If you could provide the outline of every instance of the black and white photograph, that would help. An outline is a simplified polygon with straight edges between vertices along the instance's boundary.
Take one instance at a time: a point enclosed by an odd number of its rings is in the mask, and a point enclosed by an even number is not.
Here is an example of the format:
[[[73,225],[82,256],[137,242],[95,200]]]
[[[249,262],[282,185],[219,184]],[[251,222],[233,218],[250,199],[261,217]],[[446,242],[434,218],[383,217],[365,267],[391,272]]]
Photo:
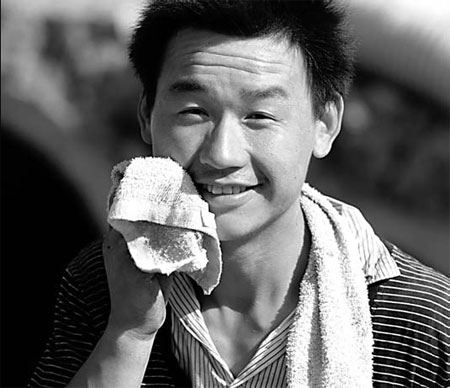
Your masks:
[[[2,0],[1,5],[1,148],[0,387],[135,388],[141,387],[250,388],[449,388],[450,380],[450,0]]]

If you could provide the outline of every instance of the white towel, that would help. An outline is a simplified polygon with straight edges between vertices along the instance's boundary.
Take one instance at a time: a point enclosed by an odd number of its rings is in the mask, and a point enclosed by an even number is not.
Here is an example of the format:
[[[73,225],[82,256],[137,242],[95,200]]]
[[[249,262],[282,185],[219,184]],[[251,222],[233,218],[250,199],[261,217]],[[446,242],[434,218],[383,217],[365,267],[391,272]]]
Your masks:
[[[209,212],[208,205],[199,195],[189,175],[178,163],[169,158],[139,157],[117,164],[113,169],[111,175],[113,184],[108,199],[108,213],[107,222],[124,236],[131,256],[138,268],[145,272],[169,274],[175,271],[187,272],[208,295],[219,283],[222,269],[222,261],[219,241],[216,229],[214,214]]]
[[[287,352],[287,374],[288,386],[292,388],[310,387],[343,388],[372,387],[372,352],[373,340],[367,288],[356,244],[354,238],[347,225],[333,206],[322,194],[305,184],[302,192],[301,205],[312,235],[312,244],[307,268],[300,286],[298,305],[295,312],[294,322],[288,337]]]

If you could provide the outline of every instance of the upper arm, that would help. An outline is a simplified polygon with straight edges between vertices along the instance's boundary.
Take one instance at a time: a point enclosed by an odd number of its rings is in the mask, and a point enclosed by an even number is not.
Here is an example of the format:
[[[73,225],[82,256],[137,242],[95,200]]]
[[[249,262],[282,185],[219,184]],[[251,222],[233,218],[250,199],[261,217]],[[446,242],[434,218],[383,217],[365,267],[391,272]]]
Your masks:
[[[89,251],[85,251],[68,266],[61,280],[57,297],[55,308],[52,332],[46,344],[41,357],[31,377],[30,385],[34,387],[62,387],[67,385],[89,356],[94,348],[104,329],[108,315],[109,305],[108,295],[100,246],[94,246]]]

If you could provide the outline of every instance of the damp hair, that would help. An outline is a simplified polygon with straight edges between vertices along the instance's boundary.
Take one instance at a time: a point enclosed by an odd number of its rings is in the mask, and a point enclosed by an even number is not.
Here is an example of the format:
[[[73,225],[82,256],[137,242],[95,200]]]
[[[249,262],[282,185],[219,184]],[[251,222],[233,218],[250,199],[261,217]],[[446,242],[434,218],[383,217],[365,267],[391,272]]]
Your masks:
[[[345,7],[331,0],[153,0],[146,5],[133,31],[128,50],[129,58],[137,76],[142,83],[149,107],[153,106],[157,84],[168,43],[177,32],[189,28],[204,30],[231,36],[248,38],[270,36],[284,37],[293,47],[299,48],[303,56],[315,115],[319,118],[328,103],[337,101],[340,96],[345,97],[350,87],[353,75],[354,43],[347,20]]]

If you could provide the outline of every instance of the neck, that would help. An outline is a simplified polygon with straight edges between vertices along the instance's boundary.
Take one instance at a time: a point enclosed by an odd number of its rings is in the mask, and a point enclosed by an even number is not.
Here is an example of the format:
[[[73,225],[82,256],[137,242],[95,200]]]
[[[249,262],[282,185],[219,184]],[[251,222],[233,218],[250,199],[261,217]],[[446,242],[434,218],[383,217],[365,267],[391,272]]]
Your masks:
[[[272,318],[276,320],[276,316],[284,317],[296,306],[298,294],[298,286],[305,270],[309,251],[309,233],[305,233],[305,222],[299,206],[299,212],[289,221],[284,220],[283,225],[274,225],[248,240],[239,242],[221,242],[224,266],[221,282],[211,295],[203,297],[201,301],[203,308],[220,308],[225,307],[237,312],[254,315],[255,319],[259,317],[269,318],[268,309],[273,312]]]

